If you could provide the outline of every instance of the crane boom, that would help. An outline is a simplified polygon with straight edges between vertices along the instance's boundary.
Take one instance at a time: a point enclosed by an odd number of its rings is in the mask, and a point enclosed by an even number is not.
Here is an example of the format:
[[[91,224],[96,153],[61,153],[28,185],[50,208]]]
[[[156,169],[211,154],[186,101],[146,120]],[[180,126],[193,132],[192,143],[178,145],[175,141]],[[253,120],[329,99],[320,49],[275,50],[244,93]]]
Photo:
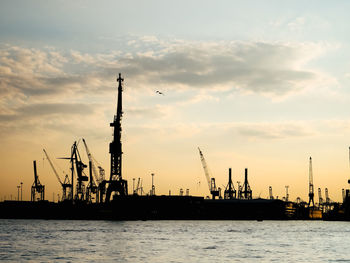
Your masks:
[[[93,173],[94,176],[97,183],[99,184],[101,182],[97,175],[98,175],[95,164],[94,163],[94,159],[88,147],[84,138],[82,139],[85,147],[88,158],[91,164],[92,169]]]
[[[205,174],[208,184],[209,191],[211,191],[211,180],[208,169],[205,158],[204,157],[202,152],[198,146],[198,148],[200,156],[200,157],[202,164]]]
[[[45,150],[44,148],[43,150],[48,160],[50,165],[54,172],[60,184],[63,185],[63,184],[53,164],[46,151]]]

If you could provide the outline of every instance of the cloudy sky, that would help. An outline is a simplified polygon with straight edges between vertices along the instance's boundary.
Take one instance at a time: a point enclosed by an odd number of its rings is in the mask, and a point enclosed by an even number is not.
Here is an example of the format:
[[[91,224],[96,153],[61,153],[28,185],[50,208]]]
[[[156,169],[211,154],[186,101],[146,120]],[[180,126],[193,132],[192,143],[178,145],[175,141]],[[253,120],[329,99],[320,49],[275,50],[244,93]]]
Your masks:
[[[207,184],[200,161],[197,146],[202,149],[211,172],[220,188],[227,184],[228,168],[232,166],[234,182],[243,181],[245,167],[249,169],[249,180],[255,196],[267,197],[271,185],[275,196],[285,196],[285,186],[289,185],[291,200],[298,196],[307,201],[308,181],[308,158],[313,158],[315,192],[320,188],[328,187],[331,199],[339,201],[350,173],[348,151],[350,131],[350,23],[348,13],[350,5],[349,1],[339,1],[335,4],[328,1],[231,1],[166,1],[162,0],[132,1],[2,0],[0,7],[0,199],[17,197],[17,185],[23,181],[24,198],[29,199],[33,175],[32,161],[37,159],[39,178],[47,188],[46,196],[50,200],[60,192],[60,187],[42,151],[44,147],[54,160],[61,177],[68,172],[68,164],[55,158],[68,156],[72,143],[84,137],[96,160],[109,172],[108,144],[111,140],[112,131],[109,125],[116,110],[116,77],[120,71],[124,77],[123,156],[123,174],[132,189],[132,178],[142,177],[145,190],[149,191],[151,184],[151,173],[155,173],[156,194],[178,193],[180,188],[187,189],[194,195],[208,195]],[[80,152],[87,161],[82,143]],[[157,94],[157,90],[162,91],[164,96]]]

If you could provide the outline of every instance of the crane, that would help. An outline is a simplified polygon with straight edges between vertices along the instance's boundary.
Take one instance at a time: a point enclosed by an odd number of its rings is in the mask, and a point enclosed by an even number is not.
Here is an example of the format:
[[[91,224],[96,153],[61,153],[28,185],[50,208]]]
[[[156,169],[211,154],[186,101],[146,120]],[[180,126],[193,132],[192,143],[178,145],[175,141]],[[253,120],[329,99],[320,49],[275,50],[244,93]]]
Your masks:
[[[309,208],[311,203],[312,203],[312,207],[314,207],[314,191],[313,178],[312,163],[312,159],[310,156],[309,161],[309,197],[308,206]]]
[[[123,90],[122,83],[124,80],[119,72],[118,83],[118,89],[117,112],[114,117],[113,122],[109,125],[114,128],[113,135],[113,141],[109,144],[111,160],[110,178],[108,182],[108,186],[105,199],[105,202],[109,202],[112,192],[124,196],[128,195],[128,189],[127,180],[122,178],[122,144],[121,137],[122,129],[121,124],[123,112],[122,109],[122,92]],[[105,185],[106,181],[102,184]]]
[[[79,152],[78,149],[78,145],[76,141],[72,144],[71,151],[71,156],[69,157],[63,157],[58,159],[65,159],[70,160],[71,168],[71,176],[72,188],[71,195],[70,199],[73,200],[74,199],[77,201],[83,201],[85,198],[85,186],[84,182],[89,180],[88,178],[83,171],[87,166],[81,161],[81,157]],[[74,174],[76,171],[77,179],[76,192],[75,197],[72,195],[74,195],[74,191],[73,187],[74,183]]]
[[[328,188],[325,188],[325,206],[326,212],[330,209],[331,203],[331,201],[329,197]]]
[[[272,186],[269,186],[269,199],[273,200],[274,198],[272,192]]]
[[[72,175],[74,171],[74,169],[73,160],[75,164],[75,168],[77,176],[77,181],[76,194],[75,199],[78,200],[84,200],[84,196],[85,188],[84,181],[88,181],[89,180],[87,176],[83,173],[84,168],[88,166],[82,162],[80,154],[78,148],[77,142],[75,141],[72,147],[71,155],[72,169]]]
[[[252,191],[248,182],[248,168],[245,168],[245,179],[242,189],[245,189],[242,192],[242,198],[247,199],[252,199]]]
[[[136,189],[135,187],[134,192],[133,194],[136,195],[142,195],[143,190],[142,189],[142,179],[140,178],[139,177],[136,185]]]
[[[54,166],[48,154],[44,148],[43,151],[55,175],[58,180],[58,181],[62,187],[62,201],[70,199],[71,194],[70,193],[72,190],[72,184],[70,183],[68,175],[66,174],[64,181],[62,182],[59,176],[57,171]],[[67,190],[68,188],[68,192]]]
[[[225,189],[224,194],[224,199],[232,199],[236,198],[236,191],[232,182],[232,171],[231,173],[232,169],[230,167],[229,169],[229,178],[228,183]]]
[[[215,178],[210,178],[210,177],[207,164],[202,152],[198,146],[199,153],[200,155],[200,157],[204,171],[208,184],[209,190],[212,196],[212,199],[215,199],[216,196],[219,196],[219,191],[216,187]]]
[[[89,161],[90,173],[92,173],[93,174],[97,184],[97,187],[91,175],[90,176],[90,182],[88,186],[88,192],[90,193],[92,192],[96,194],[96,201],[98,202],[102,200],[103,200],[103,196],[105,193],[105,189],[104,184],[101,183],[106,179],[104,178],[105,172],[105,171],[98,163],[91,153],[84,138],[82,138]],[[99,174],[97,171],[96,167],[96,163],[99,170]]]
[[[322,209],[323,204],[323,200],[321,190],[321,188],[318,188],[319,203],[319,209]]]
[[[95,179],[98,184],[102,182],[104,179],[104,170],[98,163],[91,153],[84,138],[82,139],[84,144],[89,161],[91,161],[92,165],[92,169],[93,173]],[[99,173],[98,173],[96,168],[96,163],[97,165],[98,170],[99,168]]]
[[[38,201],[42,201],[44,200],[45,192],[45,186],[41,184],[37,173],[36,165],[36,161],[34,159],[33,163],[34,169],[34,180],[33,184],[31,188],[31,201],[36,201],[36,196],[37,192],[39,195]]]

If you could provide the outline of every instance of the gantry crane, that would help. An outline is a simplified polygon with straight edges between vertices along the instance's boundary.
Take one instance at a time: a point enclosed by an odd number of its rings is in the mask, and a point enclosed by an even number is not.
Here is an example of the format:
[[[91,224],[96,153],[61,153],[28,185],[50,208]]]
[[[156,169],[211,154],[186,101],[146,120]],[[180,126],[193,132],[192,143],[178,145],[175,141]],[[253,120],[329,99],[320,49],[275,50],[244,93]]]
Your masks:
[[[111,157],[111,161],[110,178],[109,178],[105,201],[109,203],[112,192],[114,192],[119,195],[124,196],[128,195],[128,191],[127,180],[122,179],[122,149],[121,134],[122,130],[121,123],[123,111],[122,110],[122,90],[123,92],[122,83],[124,80],[119,72],[118,83],[118,91],[117,112],[112,123],[110,123],[110,127],[114,127],[113,140],[110,144],[110,148],[109,150]],[[102,183],[105,184],[106,180]]]
[[[199,153],[200,155],[200,157],[204,171],[208,184],[209,190],[212,196],[212,199],[215,199],[216,196],[219,196],[219,191],[216,186],[215,179],[214,177],[211,178],[209,173],[207,164],[202,152],[198,146]]]
[[[314,204],[314,191],[313,178],[312,163],[312,159],[310,156],[309,161],[309,197],[308,206],[309,208],[311,203],[312,203],[312,207],[316,206]]]
[[[248,182],[248,170],[249,169],[245,168],[245,180],[243,186],[242,197],[245,199],[252,199],[252,191]]]
[[[228,183],[225,189],[224,194],[224,199],[232,199],[236,198],[236,191],[233,184],[232,179],[232,170],[233,169],[229,168],[229,178]]]
[[[62,182],[59,176],[57,171],[54,166],[48,154],[44,148],[43,151],[44,152],[47,159],[48,160],[51,167],[58,180],[58,181],[62,187],[62,201],[67,200],[69,200],[71,196],[72,186],[72,185],[70,182],[69,177],[66,173],[64,181]]]
[[[35,159],[33,162],[34,172],[34,180],[33,184],[31,188],[31,201],[43,201],[45,197],[45,186],[41,184],[37,173],[36,163]],[[36,197],[36,194],[39,194],[39,198]]]

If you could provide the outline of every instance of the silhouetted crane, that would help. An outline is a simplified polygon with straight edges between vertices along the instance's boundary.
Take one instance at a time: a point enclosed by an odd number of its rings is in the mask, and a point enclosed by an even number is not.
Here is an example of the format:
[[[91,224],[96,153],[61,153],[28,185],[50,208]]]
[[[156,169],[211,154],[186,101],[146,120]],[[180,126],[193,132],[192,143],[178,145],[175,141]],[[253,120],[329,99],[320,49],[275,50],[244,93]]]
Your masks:
[[[198,146],[199,153],[200,155],[200,157],[205,174],[208,184],[209,190],[212,196],[212,199],[215,199],[216,196],[219,196],[219,191],[216,186],[215,179],[216,178],[211,178],[209,173],[205,158],[204,157],[202,152]]]
[[[242,194],[242,198],[247,199],[252,199],[252,191],[248,182],[248,170],[249,169],[245,168],[245,180],[242,188],[243,188]]]
[[[321,191],[321,188],[318,188],[319,203],[319,209],[322,210],[323,210],[323,202],[324,204]]]
[[[314,207],[315,206],[314,201],[314,191],[313,178],[312,163],[312,159],[310,156],[309,161],[309,197],[308,206],[309,208],[311,203],[312,203],[312,207]]]
[[[225,189],[224,194],[224,199],[232,199],[236,198],[236,191],[233,184],[232,179],[232,172],[230,167],[229,170],[229,178],[228,183]]]
[[[62,187],[62,201],[70,199],[71,195],[72,188],[72,184],[70,182],[68,175],[66,174],[64,181],[65,182],[62,182],[51,160],[48,154],[44,148],[43,150],[50,165],[55,175]],[[68,188],[68,192],[67,190]]]
[[[121,133],[122,129],[121,125],[122,115],[123,114],[122,109],[122,90],[123,92],[122,83],[124,80],[119,72],[118,83],[118,93],[117,112],[114,118],[114,122],[109,125],[114,128],[113,140],[110,144],[111,165],[110,174],[110,178],[108,182],[108,186],[105,201],[109,203],[112,192],[114,192],[119,195],[124,196],[128,195],[128,190],[127,181],[122,178],[122,150]]]
[[[104,175],[104,170],[97,162],[91,153],[84,138],[83,137],[83,141],[89,161],[89,171],[93,174],[94,178],[93,179],[91,174],[90,175],[90,180],[89,184],[87,188],[89,196],[92,193],[96,194],[96,201],[98,202],[102,202],[103,200],[103,196],[105,193],[105,185],[101,183],[105,180]],[[97,172],[96,165],[99,169],[99,173]],[[91,196],[87,198],[91,200]],[[96,182],[95,184],[94,180],[95,178]]]
[[[31,188],[31,201],[43,201],[45,197],[45,186],[41,184],[37,173],[36,163],[35,159],[33,162],[34,170],[34,180],[33,184]],[[39,194],[39,198],[36,198],[36,194]]]

